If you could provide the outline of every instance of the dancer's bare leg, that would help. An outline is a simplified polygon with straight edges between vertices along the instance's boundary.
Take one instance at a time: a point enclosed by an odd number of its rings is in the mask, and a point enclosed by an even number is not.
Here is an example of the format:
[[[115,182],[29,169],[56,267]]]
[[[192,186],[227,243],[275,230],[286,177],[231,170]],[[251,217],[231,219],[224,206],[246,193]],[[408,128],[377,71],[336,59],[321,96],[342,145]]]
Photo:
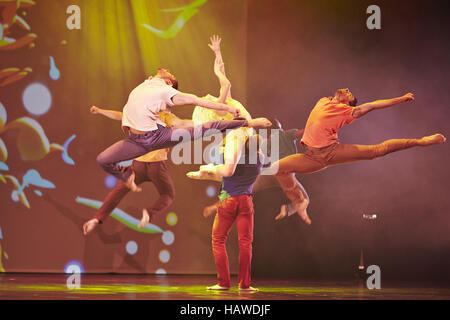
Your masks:
[[[306,224],[310,225],[311,221],[306,210],[310,201],[305,197],[295,177],[295,173],[312,173],[324,169],[326,166],[302,154],[293,154],[278,161],[275,165],[278,166],[278,172],[276,177],[286,195],[292,202],[295,206],[297,212],[300,217]]]
[[[275,220],[280,220],[284,218],[292,215],[296,213],[296,208],[294,202],[289,202],[291,203],[281,205],[279,214],[275,217]],[[309,206],[309,197],[305,189],[299,181],[295,178],[295,180],[298,186],[302,192],[304,197],[307,199]]]
[[[147,224],[148,224],[150,220],[150,216],[147,210],[147,209],[144,208],[142,212],[142,217],[140,221],[140,222],[137,227],[140,228],[141,228]]]
[[[339,144],[335,151],[335,155],[328,161],[327,165],[341,164],[361,160],[368,160],[384,156],[390,153],[403,150],[414,147],[421,146],[428,146],[445,143],[446,139],[442,134],[433,134],[435,135],[426,136],[419,139],[391,139],[383,142],[377,145],[359,145]]]

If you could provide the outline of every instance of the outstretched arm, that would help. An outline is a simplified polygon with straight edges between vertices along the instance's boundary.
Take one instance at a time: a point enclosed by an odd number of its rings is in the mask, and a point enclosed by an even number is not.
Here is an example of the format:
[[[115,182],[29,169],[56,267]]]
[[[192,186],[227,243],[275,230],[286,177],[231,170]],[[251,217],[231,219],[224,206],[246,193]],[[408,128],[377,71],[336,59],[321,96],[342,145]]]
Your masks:
[[[215,102],[202,98],[196,96],[196,95],[179,92],[172,97],[172,102],[176,105],[198,105],[203,107],[220,111],[226,111],[231,113],[234,117],[238,117],[240,115],[240,111],[229,106],[223,103]]]
[[[214,73],[218,77],[220,85],[220,89],[219,102],[225,103],[227,97],[231,97],[231,84],[228,78],[226,77],[224,64],[221,53],[220,46],[221,38],[215,35],[210,38],[211,43],[208,45],[215,54]]]
[[[207,164],[209,165],[200,166],[200,170],[197,172],[191,172],[186,175],[189,177],[195,179],[205,180],[222,181],[222,177],[229,177],[233,175],[241,156],[245,143],[245,135],[242,130],[236,129],[226,137],[226,141],[224,153],[224,164],[219,165]]]
[[[118,111],[102,109],[95,106],[93,106],[90,108],[90,112],[93,114],[100,114],[111,119],[116,120],[122,120],[122,112]]]
[[[403,96],[395,98],[390,99],[378,100],[360,105],[360,106],[355,107],[352,114],[354,118],[359,118],[363,116],[369,112],[377,109],[381,109],[389,107],[393,105],[414,100],[414,96],[412,93],[408,93]]]

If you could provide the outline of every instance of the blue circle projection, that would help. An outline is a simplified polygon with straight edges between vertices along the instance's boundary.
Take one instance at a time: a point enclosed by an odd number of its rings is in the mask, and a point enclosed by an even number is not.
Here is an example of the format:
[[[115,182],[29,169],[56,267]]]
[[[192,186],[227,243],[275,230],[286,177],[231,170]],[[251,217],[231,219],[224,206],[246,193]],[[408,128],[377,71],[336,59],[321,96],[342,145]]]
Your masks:
[[[117,185],[118,179],[115,177],[111,175],[107,175],[109,176],[106,176],[105,180],[105,184],[108,188],[112,189],[113,188]]]
[[[50,92],[47,87],[39,83],[33,83],[26,88],[23,94],[23,103],[26,110],[30,113],[34,115],[42,115],[48,112],[50,108],[52,101],[52,97]]]
[[[136,242],[134,241],[129,241],[126,245],[126,250],[128,254],[133,255],[138,251],[138,246]]]
[[[208,197],[214,197],[216,194],[216,188],[213,186],[208,186],[206,189],[206,193]]]

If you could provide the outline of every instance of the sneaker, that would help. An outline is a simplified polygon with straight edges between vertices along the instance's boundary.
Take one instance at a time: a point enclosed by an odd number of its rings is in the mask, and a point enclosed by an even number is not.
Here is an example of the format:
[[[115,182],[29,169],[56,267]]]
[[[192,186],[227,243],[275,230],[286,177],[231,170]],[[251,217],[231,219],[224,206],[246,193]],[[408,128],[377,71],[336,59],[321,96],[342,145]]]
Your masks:
[[[219,284],[215,284],[217,285],[210,286],[205,289],[210,290],[227,290],[231,288],[228,287],[224,287],[219,285]]]

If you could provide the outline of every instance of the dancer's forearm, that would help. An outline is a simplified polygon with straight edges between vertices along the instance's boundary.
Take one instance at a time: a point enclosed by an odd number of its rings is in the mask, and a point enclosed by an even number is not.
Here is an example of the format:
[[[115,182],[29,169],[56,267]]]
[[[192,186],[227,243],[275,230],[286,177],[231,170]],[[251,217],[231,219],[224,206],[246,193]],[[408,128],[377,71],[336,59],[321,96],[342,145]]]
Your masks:
[[[383,109],[397,104],[414,100],[414,95],[410,93],[403,96],[395,98],[389,99],[377,100],[372,102],[366,103],[356,107],[355,108],[353,112],[353,117],[358,118],[366,114],[371,111],[379,109]]]
[[[225,104],[208,100],[204,98],[197,97],[196,95],[183,93],[177,93],[172,99],[174,105],[196,105],[211,109],[229,112],[237,116],[237,113],[235,109]]]
[[[104,109],[93,106],[90,111],[94,114],[100,114],[108,118],[115,120],[122,120],[122,117],[123,113],[119,111],[109,110]]]
[[[218,79],[219,79],[220,87],[220,93],[218,101],[219,102],[224,104],[231,88],[231,83],[222,71],[220,66],[223,66],[223,62],[220,62],[216,56],[216,58],[214,68],[214,72]]]

